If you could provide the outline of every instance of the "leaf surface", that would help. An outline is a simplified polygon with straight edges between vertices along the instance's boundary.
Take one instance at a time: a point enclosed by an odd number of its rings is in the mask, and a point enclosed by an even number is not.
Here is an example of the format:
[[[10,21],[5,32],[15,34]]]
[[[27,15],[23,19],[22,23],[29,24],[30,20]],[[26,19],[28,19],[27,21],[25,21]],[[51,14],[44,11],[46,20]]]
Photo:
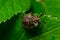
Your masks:
[[[60,4],[59,6],[60,1],[58,0],[45,0],[46,6],[47,11],[46,9],[46,15],[42,16],[42,19],[41,19],[44,23],[45,21],[45,26],[42,26],[42,31],[41,35],[40,35],[36,37],[31,39],[32,40],[60,40],[60,31],[59,33],[60,29],[60,13],[59,8],[60,10]],[[46,28],[46,29],[45,30],[45,28]]]
[[[18,14],[20,12],[24,12],[28,10],[29,10],[30,6],[30,2],[31,4],[30,0],[0,0],[0,24],[3,20],[4,22],[8,19],[9,19],[14,15]],[[27,7],[27,5],[28,5],[28,6]]]

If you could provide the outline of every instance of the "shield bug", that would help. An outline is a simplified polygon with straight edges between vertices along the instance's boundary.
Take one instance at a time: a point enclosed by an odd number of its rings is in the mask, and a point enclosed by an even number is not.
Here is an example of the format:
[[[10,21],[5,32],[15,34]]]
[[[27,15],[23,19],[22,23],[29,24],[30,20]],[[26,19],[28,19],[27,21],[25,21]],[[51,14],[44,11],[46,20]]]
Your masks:
[[[38,26],[39,18],[38,17],[33,15],[30,13],[26,14],[25,14],[22,19],[22,22],[24,26],[26,29],[30,29],[34,28]]]

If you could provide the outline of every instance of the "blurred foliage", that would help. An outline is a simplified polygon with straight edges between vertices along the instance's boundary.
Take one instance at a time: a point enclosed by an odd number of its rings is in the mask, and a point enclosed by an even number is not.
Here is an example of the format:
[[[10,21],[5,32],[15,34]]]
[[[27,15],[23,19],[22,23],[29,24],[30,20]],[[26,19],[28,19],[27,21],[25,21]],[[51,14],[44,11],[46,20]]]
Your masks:
[[[1,22],[0,27],[0,40],[60,40],[60,19],[59,12],[60,14],[59,10],[60,6],[59,8],[60,4],[59,6],[60,1],[58,0],[46,0],[44,1],[45,5],[44,6],[41,2],[37,2],[37,0],[31,0],[32,1],[28,0],[3,0],[5,1],[0,0],[0,24]],[[41,24],[40,22],[37,28],[35,28],[28,30],[24,29],[24,27],[22,23],[22,18],[24,14],[24,12],[32,12],[37,15],[38,14],[39,16],[41,12],[42,14],[44,15],[40,16]],[[38,0],[39,1],[41,0]],[[20,11],[22,12],[19,12]],[[10,20],[7,20],[8,19]]]
[[[24,12],[28,10],[29,10],[31,3],[31,1],[29,0],[0,0],[0,23],[3,22],[4,22],[8,19],[9,21],[10,19],[13,15],[17,15],[18,12]],[[27,7],[27,5],[28,5],[28,6]]]

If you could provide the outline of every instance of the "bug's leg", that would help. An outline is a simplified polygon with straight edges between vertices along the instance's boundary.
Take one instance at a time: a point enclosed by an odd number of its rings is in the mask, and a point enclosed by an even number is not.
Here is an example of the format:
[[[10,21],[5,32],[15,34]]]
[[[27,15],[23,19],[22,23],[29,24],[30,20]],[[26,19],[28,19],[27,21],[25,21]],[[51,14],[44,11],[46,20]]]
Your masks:
[[[40,22],[43,26],[44,30],[48,31],[48,29],[44,22],[41,21],[41,18],[40,21]]]
[[[44,15],[45,14],[41,13],[38,15],[40,17]]]

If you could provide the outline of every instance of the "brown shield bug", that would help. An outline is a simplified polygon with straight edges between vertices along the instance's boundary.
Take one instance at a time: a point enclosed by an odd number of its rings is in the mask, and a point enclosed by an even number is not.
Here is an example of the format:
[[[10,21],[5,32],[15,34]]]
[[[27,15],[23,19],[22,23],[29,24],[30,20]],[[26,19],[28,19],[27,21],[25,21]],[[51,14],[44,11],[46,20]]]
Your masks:
[[[24,26],[26,29],[30,29],[34,28],[38,26],[39,19],[40,18],[36,16],[31,14],[32,13],[27,13],[29,14],[25,14],[22,19],[22,22]]]

